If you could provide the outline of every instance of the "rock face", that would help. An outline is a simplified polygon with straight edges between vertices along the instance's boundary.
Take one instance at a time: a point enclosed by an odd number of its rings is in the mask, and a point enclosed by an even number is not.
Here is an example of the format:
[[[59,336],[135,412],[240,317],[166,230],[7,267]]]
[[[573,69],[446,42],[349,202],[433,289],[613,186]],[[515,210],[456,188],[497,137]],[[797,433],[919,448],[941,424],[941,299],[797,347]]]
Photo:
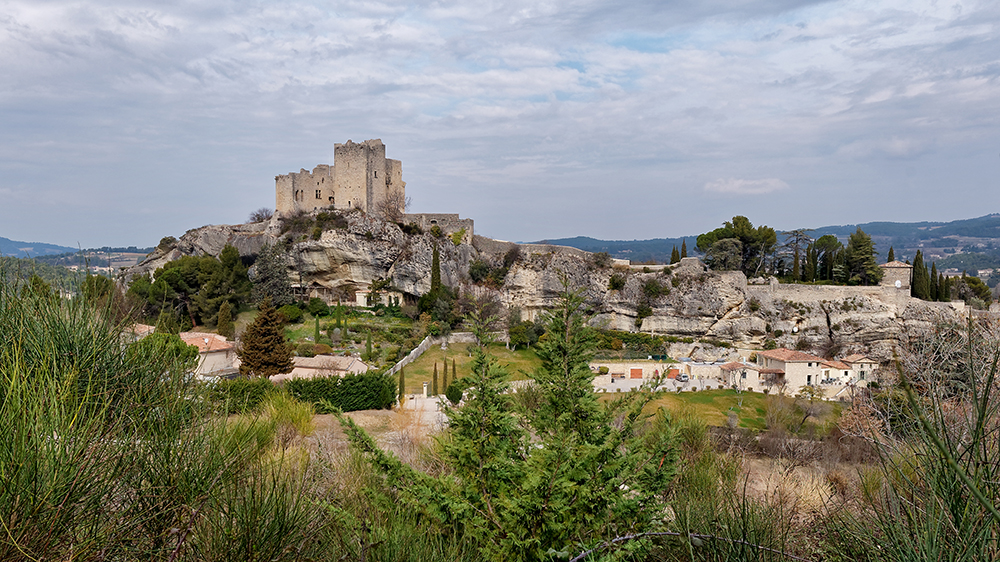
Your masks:
[[[472,289],[468,265],[477,259],[499,268],[512,247],[520,250],[499,289],[493,289],[504,306],[520,308],[524,319],[535,319],[553,304],[565,285],[580,291],[594,315],[591,323],[608,328],[731,343],[757,347],[770,340],[783,347],[804,349],[823,355],[860,351],[881,359],[888,358],[901,335],[931,329],[936,323],[961,319],[963,303],[930,303],[910,298],[907,292],[890,287],[847,287],[748,283],[742,272],[711,272],[696,258],[687,258],[672,266],[598,266],[593,255],[576,249],[547,245],[519,245],[475,236],[472,244],[424,234],[407,234],[397,225],[355,212],[346,214],[336,228],[287,230],[278,216],[265,223],[232,226],[218,225],[191,230],[174,243],[165,243],[142,262],[125,272],[126,277],[149,273],[183,255],[218,255],[226,244],[232,244],[245,256],[254,256],[266,244],[283,244],[287,249],[287,266],[291,282],[305,288],[323,288],[343,299],[352,300],[354,291],[366,289],[376,279],[391,279],[392,285],[412,302],[430,290],[433,248],[439,248],[442,283],[450,287]],[[622,288],[608,289],[613,276]]]

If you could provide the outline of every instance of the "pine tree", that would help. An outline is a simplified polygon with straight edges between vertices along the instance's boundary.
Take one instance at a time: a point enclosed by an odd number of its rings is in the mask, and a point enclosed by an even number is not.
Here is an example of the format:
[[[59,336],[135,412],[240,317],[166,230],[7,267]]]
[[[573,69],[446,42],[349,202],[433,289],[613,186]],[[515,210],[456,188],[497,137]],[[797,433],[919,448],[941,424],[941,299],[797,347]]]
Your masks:
[[[682,244],[681,249],[680,256],[682,259],[688,257],[687,249],[686,245],[686,241],[682,240]]]
[[[894,250],[892,246],[891,245],[890,248],[888,252],[887,261],[888,262],[896,261],[895,260]]]
[[[437,395],[438,391],[438,371],[437,364],[435,361],[434,366],[432,379],[431,390],[431,395],[433,396]]]
[[[220,306],[218,315],[217,328],[218,334],[230,339],[234,336],[235,328],[232,320],[231,307],[230,303],[228,301],[224,301]]]
[[[292,350],[285,338],[283,319],[279,312],[272,306],[269,298],[265,298],[260,307],[259,313],[252,323],[248,325],[242,336],[237,353],[241,361],[240,372],[244,377],[268,377],[278,374],[291,372],[294,366],[291,360]]]
[[[277,246],[264,246],[260,251],[253,267],[253,280],[252,299],[257,302],[269,297],[273,306],[279,307],[293,302],[292,290],[287,272],[286,255],[284,251]]]
[[[677,245],[674,245],[671,253],[670,264],[675,264],[679,262],[680,260],[680,254],[676,246]]]

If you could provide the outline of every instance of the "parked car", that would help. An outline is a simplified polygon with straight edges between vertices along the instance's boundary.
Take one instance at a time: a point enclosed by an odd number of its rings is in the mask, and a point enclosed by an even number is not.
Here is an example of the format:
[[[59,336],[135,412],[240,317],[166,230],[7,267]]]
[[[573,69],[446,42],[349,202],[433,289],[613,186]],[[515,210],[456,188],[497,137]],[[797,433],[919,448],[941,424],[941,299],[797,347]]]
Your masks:
[[[680,382],[688,382],[689,380],[689,375],[685,373],[682,373],[677,376],[677,380]]]

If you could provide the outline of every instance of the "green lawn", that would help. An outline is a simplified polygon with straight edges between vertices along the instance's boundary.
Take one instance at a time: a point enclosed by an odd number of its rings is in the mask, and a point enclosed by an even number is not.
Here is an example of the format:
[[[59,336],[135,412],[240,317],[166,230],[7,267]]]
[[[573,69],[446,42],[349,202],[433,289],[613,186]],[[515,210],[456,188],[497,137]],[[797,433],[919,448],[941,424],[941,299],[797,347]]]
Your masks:
[[[653,402],[650,406],[650,412],[661,406],[672,411],[687,409],[705,421],[709,426],[725,426],[730,410],[737,414],[740,427],[761,430],[766,429],[765,406],[768,396],[761,393],[747,392],[740,394],[730,388],[725,390],[710,390],[694,392],[671,393]],[[818,421],[820,425],[837,420],[843,407],[837,402],[830,402],[826,412]],[[787,396],[784,400],[792,400]]]
[[[417,393],[422,387],[422,383],[431,381],[435,362],[438,368],[439,378],[442,374],[443,362],[446,358],[449,364],[449,380],[452,380],[451,367],[453,359],[459,377],[467,375],[471,371],[469,352],[469,344],[450,344],[447,350],[443,350],[438,346],[431,347],[416,361],[405,367],[405,384],[409,393]],[[532,349],[520,349],[513,352],[500,345],[495,345],[490,346],[489,352],[510,372],[509,380],[519,380],[531,378],[531,373],[540,365],[540,361]],[[443,393],[443,388],[438,390]]]

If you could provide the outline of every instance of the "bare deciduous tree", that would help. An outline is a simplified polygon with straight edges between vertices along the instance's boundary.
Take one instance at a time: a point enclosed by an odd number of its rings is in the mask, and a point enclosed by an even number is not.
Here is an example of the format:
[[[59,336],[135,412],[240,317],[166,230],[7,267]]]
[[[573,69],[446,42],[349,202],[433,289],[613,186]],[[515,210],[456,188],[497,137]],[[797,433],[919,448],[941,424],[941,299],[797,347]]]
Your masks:
[[[247,223],[253,223],[262,222],[271,219],[275,211],[267,207],[262,207],[251,212],[248,218]]]
[[[411,199],[401,192],[395,191],[389,193],[375,204],[375,214],[387,221],[394,222],[401,222],[406,212],[411,206]]]

